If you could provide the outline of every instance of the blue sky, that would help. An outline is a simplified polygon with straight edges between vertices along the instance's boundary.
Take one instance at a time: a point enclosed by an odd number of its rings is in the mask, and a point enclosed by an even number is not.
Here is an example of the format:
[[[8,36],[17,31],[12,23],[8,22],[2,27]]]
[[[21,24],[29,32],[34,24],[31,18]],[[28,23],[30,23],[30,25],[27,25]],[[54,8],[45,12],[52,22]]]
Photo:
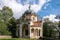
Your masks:
[[[60,15],[60,0],[52,0],[48,2],[47,2],[42,6],[41,10],[40,10],[37,12],[39,16],[43,17],[44,16],[52,14],[56,15]],[[39,2],[39,0],[34,0],[32,1],[30,0],[29,3],[30,4],[32,5],[40,3]],[[22,3],[20,4],[25,5],[24,2],[25,4],[26,0],[22,0],[18,3]],[[17,0],[17,2],[18,2],[18,1]]]
[[[41,10],[42,11],[40,11],[37,13],[41,16],[44,16],[52,14],[56,15],[60,15],[60,0],[51,0],[51,1],[45,4],[44,5]],[[48,5],[48,6],[45,5],[49,4]],[[44,8],[45,7],[47,8]]]
[[[38,4],[39,2],[39,0],[31,0],[33,1],[29,0],[29,2],[28,3],[33,5],[34,4]],[[17,0],[19,1],[15,0],[18,2],[22,4],[23,5],[25,5],[25,2],[27,2],[27,0]]]
[[[11,8],[14,14],[13,16],[17,19],[21,16],[22,16],[23,13],[27,10],[28,10],[29,4],[31,4],[31,10],[34,10],[37,14],[38,16],[43,18],[44,17],[48,17],[51,19],[55,19],[53,18],[57,16],[55,15],[60,15],[60,0],[0,0],[1,6],[0,4],[0,9],[4,8],[3,7],[3,6],[7,6]],[[50,18],[51,15],[53,17]]]

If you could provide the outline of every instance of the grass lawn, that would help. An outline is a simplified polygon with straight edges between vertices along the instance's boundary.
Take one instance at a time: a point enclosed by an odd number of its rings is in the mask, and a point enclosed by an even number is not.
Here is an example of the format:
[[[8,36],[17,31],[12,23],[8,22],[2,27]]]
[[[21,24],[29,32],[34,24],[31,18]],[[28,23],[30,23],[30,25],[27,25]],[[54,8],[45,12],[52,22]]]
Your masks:
[[[1,40],[36,40],[38,39],[34,39],[24,38],[6,38],[8,39],[4,38],[6,39],[0,39]]]

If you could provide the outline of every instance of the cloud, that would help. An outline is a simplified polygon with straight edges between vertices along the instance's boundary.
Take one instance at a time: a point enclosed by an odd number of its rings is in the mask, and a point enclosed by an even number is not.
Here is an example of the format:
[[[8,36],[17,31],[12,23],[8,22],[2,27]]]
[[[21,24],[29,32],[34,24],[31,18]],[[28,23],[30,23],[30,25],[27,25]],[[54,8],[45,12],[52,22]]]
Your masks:
[[[3,5],[1,5],[0,7],[2,6],[3,7],[3,6],[7,6],[10,7],[13,10],[14,16],[17,19],[24,13],[24,11],[26,11],[28,8],[29,5],[28,3],[29,3],[29,0],[26,1],[23,6],[22,4],[17,2],[17,0],[0,0],[1,4],[3,4]],[[48,0],[39,0],[38,4],[33,4],[33,5],[31,5],[31,9],[34,10],[37,13],[39,10],[41,10],[42,7],[46,2],[49,2],[50,0],[48,1]],[[32,0],[30,0],[31,2]],[[35,3],[34,1],[33,3]],[[20,1],[22,1],[20,0]],[[19,1],[19,0],[18,1]],[[36,0],[37,1],[37,0]]]
[[[3,8],[1,7],[0,7],[1,10]]]
[[[50,21],[55,22],[59,22],[59,19],[55,19],[56,15],[52,14],[51,14],[47,16],[42,17],[44,18],[43,19],[49,18]]]

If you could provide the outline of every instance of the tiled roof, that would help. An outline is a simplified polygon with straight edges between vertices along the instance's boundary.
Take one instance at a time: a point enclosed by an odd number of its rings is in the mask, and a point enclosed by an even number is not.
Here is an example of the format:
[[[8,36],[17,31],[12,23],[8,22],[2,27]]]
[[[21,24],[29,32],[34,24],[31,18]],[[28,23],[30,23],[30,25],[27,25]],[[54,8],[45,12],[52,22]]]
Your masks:
[[[34,25],[31,25],[31,27],[40,27],[42,25],[42,21],[41,21],[34,22]]]

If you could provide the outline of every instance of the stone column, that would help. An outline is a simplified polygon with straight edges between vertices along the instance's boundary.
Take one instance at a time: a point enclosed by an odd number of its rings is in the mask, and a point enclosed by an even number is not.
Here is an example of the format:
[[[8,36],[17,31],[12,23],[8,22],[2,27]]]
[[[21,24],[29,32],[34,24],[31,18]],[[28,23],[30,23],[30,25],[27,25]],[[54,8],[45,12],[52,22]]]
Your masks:
[[[36,30],[34,28],[34,39],[36,35]]]
[[[20,25],[20,27],[19,36],[22,37],[22,25]]]
[[[28,26],[27,29],[28,27],[28,39],[30,36],[30,26],[29,22],[25,24],[29,25]]]

